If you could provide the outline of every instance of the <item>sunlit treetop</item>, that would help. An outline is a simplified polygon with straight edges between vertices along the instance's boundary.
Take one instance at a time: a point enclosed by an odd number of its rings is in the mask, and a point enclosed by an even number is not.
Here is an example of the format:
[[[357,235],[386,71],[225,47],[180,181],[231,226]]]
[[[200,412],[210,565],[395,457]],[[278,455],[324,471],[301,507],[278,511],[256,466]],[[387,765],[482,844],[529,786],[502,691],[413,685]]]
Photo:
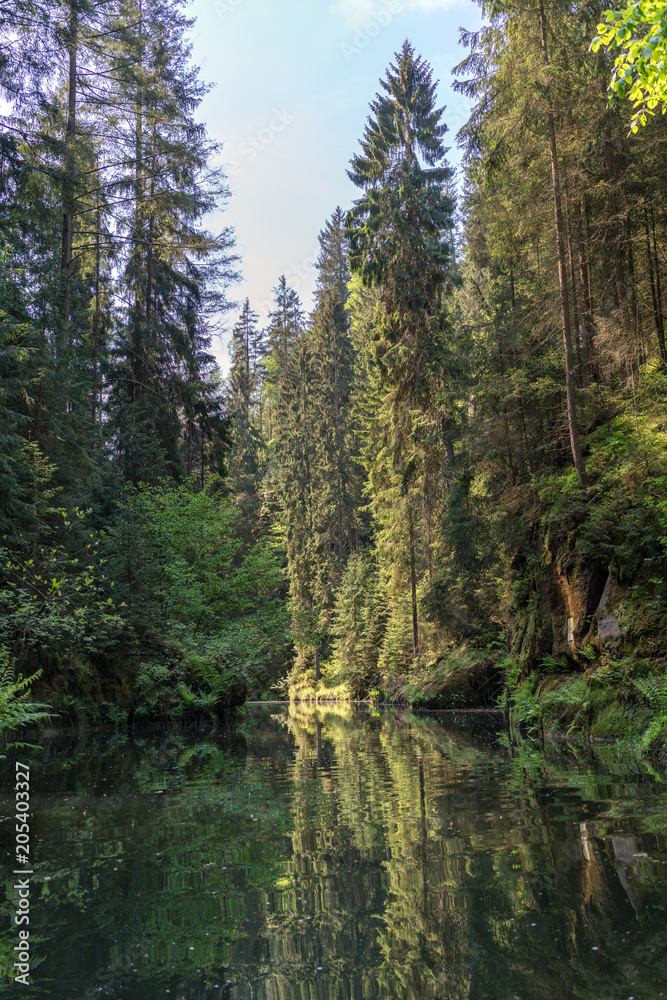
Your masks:
[[[667,3],[662,0],[632,0],[622,10],[605,10],[603,22],[598,25],[598,34],[593,40],[591,47],[596,53],[603,45],[615,58],[610,85],[612,101],[614,96],[631,99],[635,112],[631,124],[632,131],[637,132],[640,125],[644,126],[660,105],[663,115],[667,109]]]

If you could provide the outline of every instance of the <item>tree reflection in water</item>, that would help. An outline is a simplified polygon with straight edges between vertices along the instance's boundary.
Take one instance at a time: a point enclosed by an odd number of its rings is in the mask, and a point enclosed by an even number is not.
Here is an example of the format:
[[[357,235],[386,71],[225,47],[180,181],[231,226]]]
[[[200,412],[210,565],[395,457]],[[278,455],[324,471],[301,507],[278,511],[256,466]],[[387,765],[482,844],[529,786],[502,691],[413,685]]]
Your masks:
[[[197,1000],[380,1000],[567,1000],[666,997],[667,813],[664,785],[649,767],[618,759],[611,750],[588,754],[503,746],[497,718],[480,714],[417,718],[344,706],[316,709],[294,706],[257,706],[235,731],[85,737],[71,744],[60,738],[31,761],[34,868],[31,903],[32,974],[23,997]],[[10,968],[16,931],[9,923],[12,908],[13,826],[9,819],[1,826],[6,889],[0,963]],[[7,768],[2,816],[12,816],[11,768]],[[0,996],[18,988],[4,975]]]

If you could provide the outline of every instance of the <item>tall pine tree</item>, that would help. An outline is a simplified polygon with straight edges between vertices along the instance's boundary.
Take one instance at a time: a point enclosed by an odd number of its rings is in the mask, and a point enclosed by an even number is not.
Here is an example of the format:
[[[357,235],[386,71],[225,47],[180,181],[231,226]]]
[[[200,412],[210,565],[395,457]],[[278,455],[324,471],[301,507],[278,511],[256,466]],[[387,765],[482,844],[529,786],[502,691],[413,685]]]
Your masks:
[[[412,654],[416,657],[419,651],[418,602],[419,550],[418,531],[428,463],[424,443],[435,434],[446,436],[450,415],[438,395],[444,363],[442,294],[451,284],[453,269],[451,235],[453,223],[453,201],[449,191],[452,173],[445,159],[443,109],[436,108],[436,86],[429,67],[406,41],[381,83],[382,91],[371,104],[371,111],[361,143],[362,151],[353,158],[349,178],[365,192],[348,215],[351,269],[366,286],[380,290],[378,321],[374,329],[374,353],[377,369],[378,411],[371,427],[379,439],[371,443],[371,462],[389,462],[383,474],[378,471],[374,503],[393,512],[382,528],[394,538],[387,551],[396,550],[396,568],[404,562],[399,553],[406,555],[412,624]]]

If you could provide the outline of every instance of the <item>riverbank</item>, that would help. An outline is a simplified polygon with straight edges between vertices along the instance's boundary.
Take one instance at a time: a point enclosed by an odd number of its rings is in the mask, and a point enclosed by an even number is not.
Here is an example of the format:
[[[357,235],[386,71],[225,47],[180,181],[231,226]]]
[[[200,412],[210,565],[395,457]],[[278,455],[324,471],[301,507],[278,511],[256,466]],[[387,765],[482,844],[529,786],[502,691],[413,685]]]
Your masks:
[[[524,670],[510,657],[500,658],[495,651],[474,649],[464,644],[448,650],[437,660],[408,677],[394,679],[390,688],[369,692],[370,701],[408,705],[416,709],[469,709],[497,707],[505,713],[511,729],[518,735],[566,735],[572,739],[606,739],[632,741],[643,751],[655,749],[667,743],[667,680],[662,664],[645,661],[629,655],[603,653],[579,663],[572,657],[545,656],[533,670]],[[330,683],[326,664],[318,683],[309,673],[295,678],[289,688],[290,701],[319,703],[354,700],[347,684]]]

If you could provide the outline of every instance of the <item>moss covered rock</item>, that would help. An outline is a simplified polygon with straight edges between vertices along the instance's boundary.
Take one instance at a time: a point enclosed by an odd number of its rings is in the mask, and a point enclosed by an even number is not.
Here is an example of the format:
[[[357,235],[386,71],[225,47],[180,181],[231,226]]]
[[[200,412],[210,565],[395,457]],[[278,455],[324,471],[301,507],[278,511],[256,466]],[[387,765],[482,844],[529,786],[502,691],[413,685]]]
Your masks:
[[[493,706],[502,688],[504,673],[496,659],[481,651],[468,649],[464,646],[449,650],[425,671],[422,676],[413,680],[406,688],[407,699],[413,704],[433,708],[475,708]]]

